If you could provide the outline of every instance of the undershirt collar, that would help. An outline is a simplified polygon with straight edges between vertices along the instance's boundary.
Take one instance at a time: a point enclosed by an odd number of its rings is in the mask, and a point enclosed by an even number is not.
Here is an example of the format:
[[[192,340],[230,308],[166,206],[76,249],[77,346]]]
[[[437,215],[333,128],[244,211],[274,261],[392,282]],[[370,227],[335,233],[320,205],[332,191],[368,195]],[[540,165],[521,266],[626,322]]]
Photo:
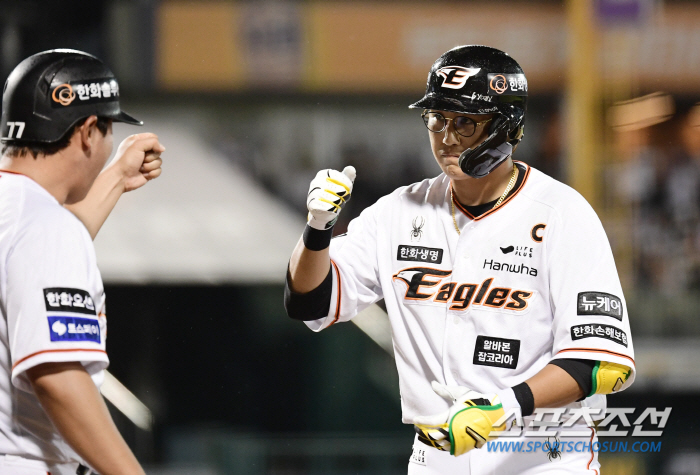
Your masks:
[[[498,200],[499,199],[495,199],[495,200],[485,203],[479,205],[469,206],[462,205],[465,209],[475,217],[478,217],[492,209]],[[518,191],[522,185],[525,177],[525,173],[526,169],[520,166],[516,163],[515,165],[517,166],[519,171],[517,179],[515,184],[506,196],[506,198],[512,195]]]

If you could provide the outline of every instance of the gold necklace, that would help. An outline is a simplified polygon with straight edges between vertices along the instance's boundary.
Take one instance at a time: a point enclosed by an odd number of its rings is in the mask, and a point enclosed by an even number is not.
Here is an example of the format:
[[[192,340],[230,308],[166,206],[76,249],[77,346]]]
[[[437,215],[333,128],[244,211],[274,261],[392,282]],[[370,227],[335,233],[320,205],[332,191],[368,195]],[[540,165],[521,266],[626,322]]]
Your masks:
[[[518,174],[518,169],[514,163],[512,174],[508,184],[505,190],[493,207],[492,209],[494,209],[501,205],[503,201],[516,183]],[[457,233],[461,235],[461,233],[456,220],[453,190],[452,186],[450,186],[451,200],[451,212],[453,220],[454,225]]]

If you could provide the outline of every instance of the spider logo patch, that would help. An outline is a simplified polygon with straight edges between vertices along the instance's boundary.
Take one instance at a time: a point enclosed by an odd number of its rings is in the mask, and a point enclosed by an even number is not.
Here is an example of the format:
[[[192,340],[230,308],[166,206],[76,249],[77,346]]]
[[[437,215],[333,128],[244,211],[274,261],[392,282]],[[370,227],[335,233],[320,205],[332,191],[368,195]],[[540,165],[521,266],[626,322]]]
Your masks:
[[[422,237],[423,233],[422,229],[425,224],[425,218],[422,216],[416,216],[412,223],[412,229],[410,235],[411,241],[420,241]]]

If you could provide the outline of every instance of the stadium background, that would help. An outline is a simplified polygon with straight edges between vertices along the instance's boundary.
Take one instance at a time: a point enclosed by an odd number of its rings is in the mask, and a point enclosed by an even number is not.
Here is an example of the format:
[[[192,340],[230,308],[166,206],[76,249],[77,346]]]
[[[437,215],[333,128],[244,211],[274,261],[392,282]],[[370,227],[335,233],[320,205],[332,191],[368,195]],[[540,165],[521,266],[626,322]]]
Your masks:
[[[515,156],[575,187],[588,198],[602,217],[612,244],[628,302],[639,373],[633,388],[609,399],[609,406],[674,408],[657,454],[601,454],[605,474],[700,474],[700,410],[697,403],[700,388],[700,107],[700,3],[691,1],[609,0],[452,2],[444,1],[338,1],[0,0],[0,71],[3,79],[22,58],[47,48],[78,48],[103,58],[120,79],[124,108],[146,122],[144,129],[158,133],[167,148],[163,176],[142,190],[124,197],[96,240],[98,259],[108,291],[110,370],[148,407],[153,418],[151,430],[141,429],[111,405],[117,424],[150,474],[404,474],[413,431],[400,423],[399,395],[393,358],[382,346],[380,314],[365,317],[365,331],[349,323],[317,335],[284,316],[282,286],[287,259],[304,225],[304,195],[316,169],[354,164],[358,171],[356,191],[337,228],[340,233],[351,217],[392,189],[438,173],[419,114],[405,107],[422,95],[429,66],[446,49],[461,44],[488,44],[508,51],[521,63],[529,79],[530,96],[525,139]],[[136,132],[132,127],[115,125],[115,139]]]

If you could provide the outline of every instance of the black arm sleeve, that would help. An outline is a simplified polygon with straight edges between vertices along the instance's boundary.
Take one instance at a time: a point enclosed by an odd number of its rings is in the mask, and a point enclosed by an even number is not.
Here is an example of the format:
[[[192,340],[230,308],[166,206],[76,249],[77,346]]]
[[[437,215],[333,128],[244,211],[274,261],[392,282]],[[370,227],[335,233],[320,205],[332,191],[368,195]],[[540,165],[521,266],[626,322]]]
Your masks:
[[[566,371],[578,384],[582,390],[584,395],[582,399],[591,393],[592,387],[592,374],[596,361],[583,359],[555,359],[548,363],[559,367]]]
[[[307,293],[302,294],[292,291],[289,284],[290,280],[290,275],[288,270],[285,282],[284,299],[284,305],[288,316],[294,319],[304,321],[316,320],[327,316],[330,307],[332,290],[332,270],[329,266],[329,271],[325,279],[319,286]]]

